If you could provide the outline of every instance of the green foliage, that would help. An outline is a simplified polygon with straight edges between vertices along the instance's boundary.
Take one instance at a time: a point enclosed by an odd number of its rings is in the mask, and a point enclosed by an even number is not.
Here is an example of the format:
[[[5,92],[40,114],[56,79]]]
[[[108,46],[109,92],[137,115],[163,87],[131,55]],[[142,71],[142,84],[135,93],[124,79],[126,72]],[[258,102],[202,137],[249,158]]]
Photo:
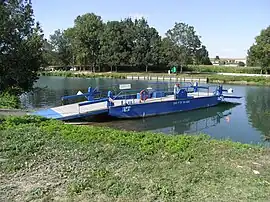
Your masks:
[[[164,201],[200,201],[203,195],[206,201],[212,201],[218,198],[222,201],[230,200],[245,201],[255,200],[264,201],[269,198],[269,192],[270,168],[268,158],[270,150],[259,147],[225,141],[209,140],[208,136],[171,136],[149,133],[141,133],[122,131],[106,128],[87,126],[78,126],[68,125],[58,121],[49,120],[43,121],[33,117],[24,117],[22,118],[9,118],[2,124],[0,140],[0,163],[2,186],[5,191],[0,194],[0,201],[8,200],[12,201],[16,200],[25,201],[35,200],[44,201],[52,201],[60,198],[72,201],[88,200],[93,201],[145,201],[151,201],[155,200]],[[12,186],[19,181],[24,185],[29,184],[32,186]],[[259,175],[253,174],[252,170],[260,171]]]
[[[38,126],[44,123],[49,123],[49,121],[45,118],[37,116],[32,116],[28,115],[26,116],[21,117],[13,116],[9,116],[5,118],[2,124],[2,128],[11,128],[17,126],[15,125],[26,124],[34,124]],[[43,122],[46,121],[48,122]]]
[[[156,29],[152,27],[150,27],[145,19],[141,19],[137,20],[136,18],[134,25],[135,31],[134,47],[132,51],[132,54],[131,63],[136,65],[137,66],[144,66],[147,73],[148,69],[148,66],[156,65],[159,64],[159,53],[161,42],[161,38],[158,33]]]
[[[183,48],[186,55],[184,56],[191,57],[190,60],[194,59],[196,52],[200,47],[201,46],[201,42],[198,35],[196,33],[193,26],[189,26],[188,24],[182,23],[175,23],[174,27],[171,29],[167,31],[166,35],[177,47],[182,48]]]
[[[260,66],[264,70],[268,67],[270,67],[270,26],[266,27],[268,28],[262,30],[260,34],[260,35],[255,37],[255,44],[252,45],[248,51],[247,64],[249,66]]]
[[[206,50],[206,46],[202,45],[202,47],[196,51],[195,56],[195,64],[200,65],[200,64],[203,65],[212,65],[211,60],[210,62],[208,51]]]
[[[104,29],[104,25],[100,16],[98,16],[93,13],[88,13],[77,17],[74,22],[75,24],[73,32],[76,37],[74,41],[80,47],[78,51],[79,51],[79,54],[83,56],[84,61],[84,65],[89,64],[93,66],[92,70],[95,71],[95,67],[97,63],[100,49],[100,38],[102,34]]]
[[[270,98],[269,89],[267,88],[257,88],[259,89],[252,88],[248,88],[246,92],[246,105],[247,115],[253,127],[261,131],[265,139],[270,140],[270,124],[269,126],[270,118],[270,112],[266,109],[270,109],[270,104],[269,100]],[[270,80],[269,78],[269,82],[270,84]]]
[[[30,1],[21,1],[16,0],[12,1],[5,1],[0,4],[0,11],[1,15],[0,26],[0,75],[0,87],[1,91],[8,91],[16,94],[31,90],[37,78],[37,73],[42,63],[42,53],[43,41],[40,27],[38,23],[35,24],[34,20],[32,7]]]
[[[205,46],[201,46],[200,38],[196,34],[194,28],[184,23],[176,23],[174,28],[167,32],[167,38],[162,40],[158,32],[154,27],[150,27],[148,23],[144,18],[133,20],[130,17],[120,21],[110,21],[103,23],[101,17],[91,13],[87,13],[77,17],[74,22],[74,26],[63,31],[57,30],[51,37],[50,43],[53,48],[53,50],[47,52],[45,56],[48,65],[63,65],[64,67],[68,65],[78,65],[85,69],[91,67],[90,70],[95,71],[98,66],[100,71],[103,68],[117,71],[117,68],[121,66],[127,66],[136,71],[143,69],[147,72],[149,67],[151,70],[166,69],[172,65],[179,65],[184,66],[188,64],[211,64],[208,55],[208,53]],[[58,55],[54,61],[51,57],[56,54]],[[182,45],[179,45],[180,41]]]
[[[59,30],[56,30],[54,34],[50,36],[50,44],[52,45],[52,49],[51,52],[54,53],[58,56],[57,60],[63,65],[66,66],[72,63],[73,55],[71,46],[71,42],[69,38],[66,29],[64,32]]]
[[[190,136],[186,135],[174,136],[164,136],[163,134],[159,134],[146,132],[132,132],[116,130],[105,127],[80,126],[78,127],[58,121],[45,119],[46,118],[35,116],[27,116],[29,115],[21,117],[9,117],[5,118],[0,129],[3,130],[17,126],[28,124],[38,127],[47,134],[50,134],[56,136],[61,136],[65,138],[76,142],[87,143],[94,143],[101,142],[105,144],[117,144],[135,147],[141,151],[148,154],[152,154],[156,153],[160,150],[164,150],[164,152],[168,152],[172,154],[177,153],[182,156],[184,160],[190,160],[195,157],[193,155],[189,155],[189,151],[193,151],[193,148],[201,149],[200,145],[209,142],[209,136],[203,135]],[[188,154],[182,154],[187,152]]]
[[[20,107],[20,102],[18,97],[14,95],[12,95],[8,93],[3,93],[1,94],[0,95],[0,108],[11,109],[15,109]]]
[[[238,66],[243,67],[245,66],[245,63],[241,61],[238,63]]]
[[[269,77],[257,76],[236,76],[218,75],[208,75],[208,81],[211,83],[227,83],[244,84],[248,84],[255,85],[253,84],[260,85],[270,85],[270,79]]]
[[[241,67],[223,66],[222,66],[204,65],[189,65],[182,70],[187,71],[194,72],[211,73],[239,73],[256,74],[260,74],[261,68],[257,67]]]
[[[46,39],[44,40],[43,49],[43,59],[42,66],[45,67],[49,66],[50,64],[59,65],[61,64],[61,60],[60,62],[58,52],[54,51],[53,50],[53,45]]]
[[[100,53],[100,57],[99,59],[101,63],[106,64],[111,67],[111,71],[113,71],[113,67],[121,66],[120,65],[122,60],[122,52],[126,52],[128,48],[124,46],[123,41],[123,35],[120,33],[124,32],[124,22],[114,21],[108,21],[105,27],[102,36],[101,34],[101,38],[100,45],[101,43]]]
[[[210,60],[208,56],[208,51],[207,51],[205,46],[201,47],[201,43],[200,38],[196,33],[194,27],[184,23],[175,23],[174,27],[171,29],[167,31],[166,36],[167,38],[165,42],[165,48],[170,43],[171,43],[170,47],[167,50],[172,63],[181,67],[180,73],[181,71],[182,73],[182,68],[187,66],[189,64],[211,64]],[[168,39],[170,42],[167,42]]]
[[[56,76],[71,77],[75,77],[92,78],[108,78],[125,79],[127,75],[128,74],[118,73],[95,73],[87,74],[82,73],[78,74],[74,74],[74,72],[68,71],[64,71],[50,72],[44,71],[46,72],[41,72],[41,75],[44,76]]]
[[[93,127],[88,126],[86,127],[83,126],[78,128],[71,125],[66,125],[56,122],[51,124],[42,126],[42,129],[51,134],[60,135],[66,138],[77,142],[90,143],[97,142],[101,142],[105,144],[118,144],[130,146],[137,148],[142,152],[149,154],[157,153],[161,149],[167,152],[171,153],[184,152],[189,150],[197,145],[200,141],[207,140],[207,138],[203,136],[194,136],[196,137],[189,136],[167,137],[161,134],[143,133],[120,131],[107,128]],[[190,159],[194,157],[185,154],[182,158],[186,158]]]

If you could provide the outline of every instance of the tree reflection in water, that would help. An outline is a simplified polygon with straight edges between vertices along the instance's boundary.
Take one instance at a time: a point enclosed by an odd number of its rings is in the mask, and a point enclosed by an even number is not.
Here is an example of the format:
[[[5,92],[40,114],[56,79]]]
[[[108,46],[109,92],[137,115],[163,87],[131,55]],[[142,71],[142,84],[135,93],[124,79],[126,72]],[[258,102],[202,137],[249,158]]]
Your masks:
[[[253,127],[261,131],[264,136],[264,139],[270,141],[270,88],[268,87],[256,87],[252,88],[247,88],[246,95],[246,108],[249,120]]]

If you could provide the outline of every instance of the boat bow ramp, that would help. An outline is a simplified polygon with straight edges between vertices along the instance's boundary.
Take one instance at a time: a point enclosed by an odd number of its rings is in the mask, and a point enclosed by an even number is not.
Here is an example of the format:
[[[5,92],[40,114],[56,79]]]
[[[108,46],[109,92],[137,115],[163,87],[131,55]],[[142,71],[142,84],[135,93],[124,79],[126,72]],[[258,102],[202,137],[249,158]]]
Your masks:
[[[106,100],[95,103],[91,103],[91,101],[82,102],[73,104],[65,105],[48,109],[42,110],[32,113],[34,115],[42,116],[48,118],[56,119],[61,120],[68,120],[72,119],[79,118],[106,113],[108,113],[107,102],[107,100]]]

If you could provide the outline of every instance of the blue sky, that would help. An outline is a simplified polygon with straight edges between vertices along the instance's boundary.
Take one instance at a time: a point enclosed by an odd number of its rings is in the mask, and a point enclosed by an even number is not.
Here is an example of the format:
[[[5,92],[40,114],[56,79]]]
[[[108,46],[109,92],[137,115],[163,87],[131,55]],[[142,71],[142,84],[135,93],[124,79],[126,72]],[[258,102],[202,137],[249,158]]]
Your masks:
[[[159,31],[160,35],[164,36],[167,30],[173,27],[175,22],[184,22],[195,27],[195,29],[201,37],[201,41],[207,47],[210,57],[214,57],[218,55],[221,57],[245,57],[248,49],[254,42],[255,38],[260,32],[263,29],[270,25],[270,0],[177,0],[157,1],[151,0],[138,0],[134,1],[114,0],[78,0],[74,1],[68,0],[32,0],[36,20],[40,22],[46,38],[57,29],[65,29],[72,26],[75,18],[79,15],[92,12],[101,16],[104,21],[113,20],[120,20],[129,17],[145,17],[151,26],[155,27]]]

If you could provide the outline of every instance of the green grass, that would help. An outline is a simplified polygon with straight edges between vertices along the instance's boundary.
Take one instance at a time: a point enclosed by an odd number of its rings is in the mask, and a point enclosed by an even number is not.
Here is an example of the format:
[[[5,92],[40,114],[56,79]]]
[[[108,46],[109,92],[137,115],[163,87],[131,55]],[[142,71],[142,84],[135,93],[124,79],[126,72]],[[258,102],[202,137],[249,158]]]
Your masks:
[[[185,71],[193,72],[208,73],[239,73],[256,74],[260,74],[261,72],[261,68],[259,67],[239,67],[223,66],[205,65],[191,65],[186,68],[182,69]]]
[[[0,93],[0,109],[16,109],[20,107],[20,102],[18,97],[10,94],[8,93]]]
[[[235,76],[217,75],[209,75],[208,77],[207,75],[208,81],[208,82],[213,83],[221,83],[234,84],[238,84],[255,85],[270,85],[270,77],[252,76],[254,77],[248,76]]]
[[[60,122],[51,120],[47,121],[29,116],[30,117],[10,117],[4,120],[0,127],[0,168],[1,172],[0,189],[0,201],[23,201],[38,200],[49,201],[53,199],[57,201],[147,201],[267,201],[270,196],[270,150],[260,147],[226,141],[210,140],[208,136],[203,135],[195,136],[171,136],[159,134],[131,132],[123,131],[100,127],[66,125]],[[254,174],[254,170],[258,171],[261,174]]]
[[[85,73],[81,72],[63,71],[58,71],[50,72],[46,71],[39,74],[42,76],[57,76],[70,77],[74,77],[91,78],[113,78],[122,79],[126,78],[126,75],[122,73]]]

